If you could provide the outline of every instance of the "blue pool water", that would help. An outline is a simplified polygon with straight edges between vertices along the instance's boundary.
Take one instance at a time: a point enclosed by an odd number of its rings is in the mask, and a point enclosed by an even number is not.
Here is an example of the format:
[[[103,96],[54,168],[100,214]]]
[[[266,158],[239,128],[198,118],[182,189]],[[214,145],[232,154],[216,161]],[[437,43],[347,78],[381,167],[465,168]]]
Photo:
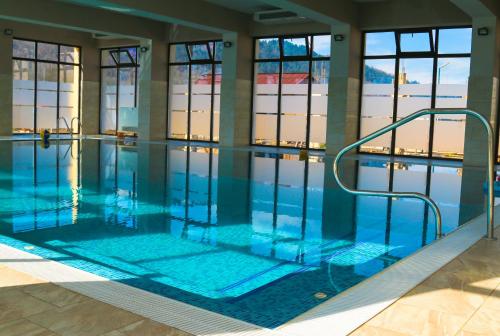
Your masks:
[[[21,249],[33,245],[29,252],[121,282],[229,316],[267,327],[276,327],[373,275],[435,240],[435,222],[431,211],[419,200],[354,197],[338,189],[332,176],[331,159],[318,154],[301,161],[297,154],[268,150],[252,151],[156,144],[138,144],[99,140],[62,140],[45,149],[34,141],[0,141],[2,157],[0,164],[0,242]],[[450,232],[466,221],[482,212],[482,190],[483,172],[463,169],[459,163],[412,160],[387,161],[383,158],[361,156],[346,159],[343,166],[344,180],[362,189],[417,191],[429,194],[438,204],[443,214],[444,232]]]

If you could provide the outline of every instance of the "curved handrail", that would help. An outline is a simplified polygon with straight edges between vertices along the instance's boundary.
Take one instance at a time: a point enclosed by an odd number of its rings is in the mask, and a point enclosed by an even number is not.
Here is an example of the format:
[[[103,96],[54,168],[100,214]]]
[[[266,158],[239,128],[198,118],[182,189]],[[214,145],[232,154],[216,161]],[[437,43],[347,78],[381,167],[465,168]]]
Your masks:
[[[365,196],[401,197],[421,199],[430,206],[434,213],[436,218],[436,234],[439,239],[442,235],[442,220],[440,211],[435,202],[430,198],[422,193],[414,192],[389,192],[381,191],[359,190],[351,189],[342,182],[339,176],[339,162],[345,153],[359,146],[412,121],[413,120],[426,115],[450,115],[463,114],[472,116],[480,120],[487,131],[488,137],[488,193],[487,216],[487,238],[494,239],[494,191],[493,187],[494,181],[494,139],[493,130],[491,125],[486,118],[477,112],[467,109],[424,109],[418,111],[366,136],[341,150],[337,155],[334,161],[333,166],[334,176],[336,181],[343,190],[351,194]]]
[[[73,117],[71,120],[70,125],[71,123],[71,136],[73,136],[73,124],[74,120],[77,120],[77,126],[79,126],[81,131],[81,129],[82,125],[79,117]]]
[[[64,122],[67,128],[67,129],[71,131],[71,130],[70,126],[69,126],[67,121],[65,117],[61,116],[58,119],[58,121],[62,119]],[[60,134],[59,125],[57,129],[57,133],[58,135]]]

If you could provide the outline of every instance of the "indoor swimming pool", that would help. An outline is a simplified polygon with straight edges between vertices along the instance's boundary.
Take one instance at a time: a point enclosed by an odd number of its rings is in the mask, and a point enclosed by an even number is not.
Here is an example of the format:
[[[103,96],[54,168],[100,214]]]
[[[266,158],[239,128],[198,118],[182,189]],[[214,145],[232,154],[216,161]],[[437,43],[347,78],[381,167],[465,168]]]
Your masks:
[[[0,243],[98,275],[202,308],[264,327],[273,328],[286,322],[370,277],[435,240],[435,221],[432,213],[421,200],[372,197],[357,197],[347,194],[336,186],[331,168],[332,160],[319,152],[304,160],[296,152],[270,149],[234,150],[176,144],[137,143],[109,140],[68,140],[53,141],[47,148],[36,141],[0,141],[0,150],[4,154],[0,166]],[[343,180],[358,188],[373,190],[416,191],[426,194],[436,201],[443,215],[443,230],[446,234],[483,212],[483,192],[484,170],[463,169],[460,162],[416,159],[394,159],[372,156],[357,156],[343,160]]]

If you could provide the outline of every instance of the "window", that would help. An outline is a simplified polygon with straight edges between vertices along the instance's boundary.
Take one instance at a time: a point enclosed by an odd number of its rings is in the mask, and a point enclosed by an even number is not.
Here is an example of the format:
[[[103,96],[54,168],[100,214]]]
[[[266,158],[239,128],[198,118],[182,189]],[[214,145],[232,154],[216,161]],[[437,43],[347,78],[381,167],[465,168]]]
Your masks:
[[[46,129],[54,133],[79,133],[79,123],[71,123],[80,116],[80,47],[26,40],[13,39],[13,133],[39,133],[41,129]]]
[[[326,140],[326,124],[330,59],[331,39],[330,35],[312,35],[306,36],[259,38],[255,40],[253,106],[252,144],[260,145],[305,148],[324,149]]]
[[[364,34],[363,84],[360,116],[360,136],[363,137],[379,129],[405,117],[421,109],[430,108],[466,108],[467,100],[472,28],[440,28],[434,29],[405,30],[385,32],[368,32]],[[462,159],[463,155],[466,116],[461,115],[451,116],[436,116],[421,117],[385,135],[377,138],[361,147],[361,152],[385,154]]]
[[[220,91],[222,75],[222,66],[221,66],[223,47],[222,41],[210,41],[206,42],[175,43],[170,45],[169,82],[168,132],[168,138],[201,141],[217,142],[219,138],[220,96]]]
[[[138,47],[127,47],[107,48],[101,50],[101,76],[100,131],[102,134],[115,135],[120,132],[126,135],[133,136],[137,135],[138,121],[137,79],[139,66],[138,55]]]

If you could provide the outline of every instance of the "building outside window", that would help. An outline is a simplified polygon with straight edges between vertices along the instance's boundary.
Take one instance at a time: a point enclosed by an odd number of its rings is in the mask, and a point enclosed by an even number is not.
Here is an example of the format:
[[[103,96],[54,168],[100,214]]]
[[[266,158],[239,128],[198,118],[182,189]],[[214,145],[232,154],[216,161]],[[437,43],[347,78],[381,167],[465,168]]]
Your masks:
[[[467,104],[468,78],[469,78],[472,28],[461,28],[418,29],[374,32],[364,33],[363,85],[360,118],[360,138],[405,117],[421,109],[430,108],[465,108]],[[465,115],[447,116],[435,115],[420,118],[370,142],[361,147],[360,152],[384,154],[463,159],[465,126],[466,120]]]
[[[168,139],[178,139],[215,142],[219,141],[220,97],[220,91],[222,75],[222,58],[223,46],[222,41],[205,41],[203,42],[175,43],[170,45],[169,66],[168,135]]]
[[[78,119],[80,115],[80,67],[81,47],[21,39],[14,39],[12,55],[13,63],[13,133],[39,133],[41,129],[46,129],[52,132],[64,133],[79,132],[79,123],[75,121],[73,130],[71,125],[72,121]]]
[[[326,141],[326,125],[331,42],[330,35],[303,35],[301,36],[292,36],[259,38],[255,40],[254,69],[252,143],[258,145],[290,147],[324,149]]]
[[[138,93],[137,81],[139,66],[138,46],[132,47],[127,47],[107,48],[101,50],[101,85],[100,108],[100,134],[115,135],[119,132],[127,135],[137,136],[138,124]]]

